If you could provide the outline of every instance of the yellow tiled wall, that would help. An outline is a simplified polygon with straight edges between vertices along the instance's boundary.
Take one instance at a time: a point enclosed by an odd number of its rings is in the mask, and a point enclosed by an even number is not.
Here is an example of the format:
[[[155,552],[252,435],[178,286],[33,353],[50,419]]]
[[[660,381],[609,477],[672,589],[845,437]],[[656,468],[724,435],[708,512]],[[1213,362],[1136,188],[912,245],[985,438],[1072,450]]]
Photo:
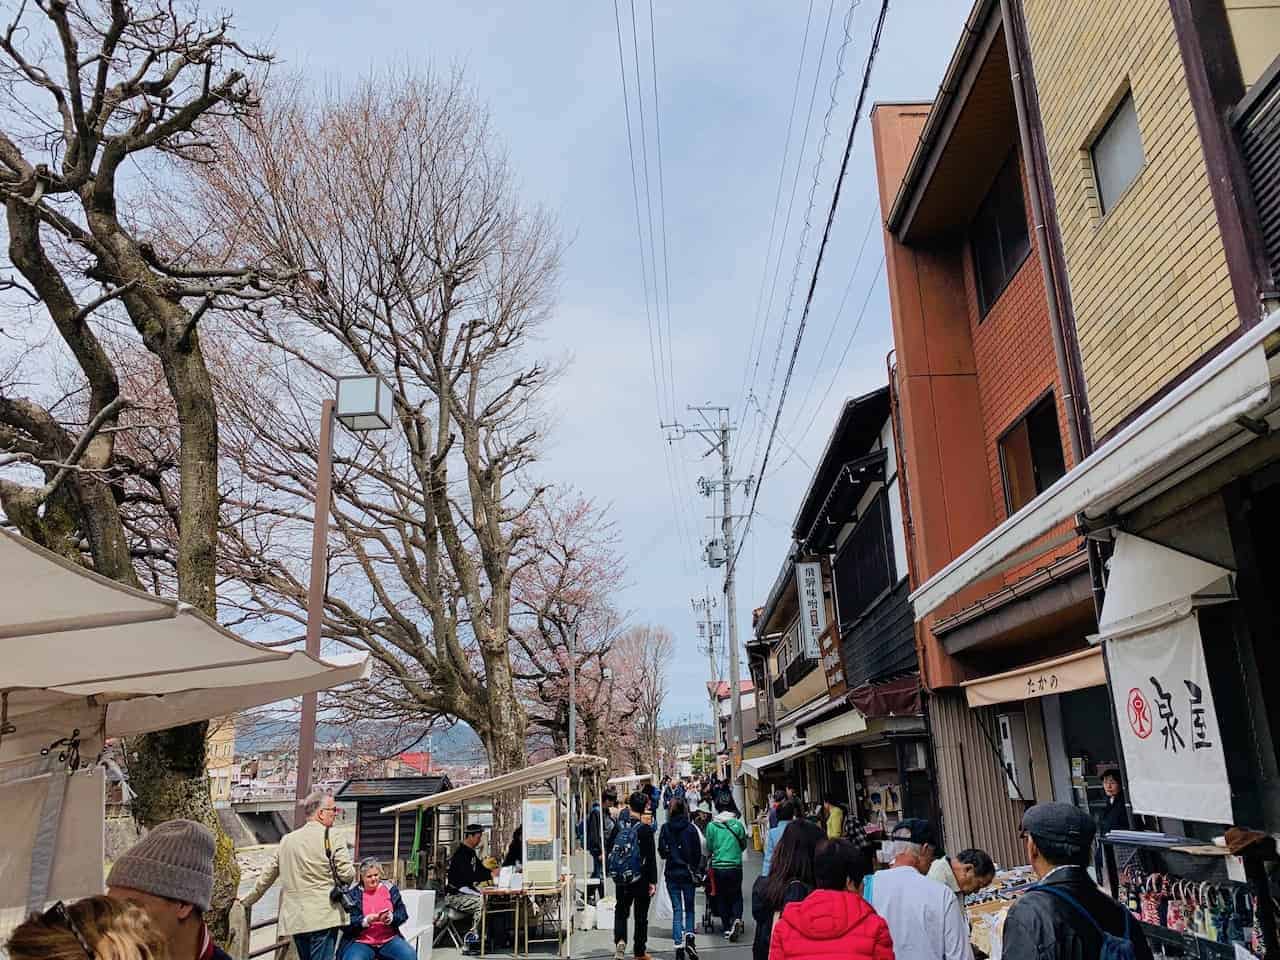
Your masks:
[[[1127,3],[1099,3],[1094,0],[1023,0],[1095,436],[1102,439],[1137,406],[1238,325],[1226,260],[1168,0],[1133,0]],[[1112,210],[1102,216],[1088,148],[1127,88],[1132,90],[1145,156],[1145,167]]]

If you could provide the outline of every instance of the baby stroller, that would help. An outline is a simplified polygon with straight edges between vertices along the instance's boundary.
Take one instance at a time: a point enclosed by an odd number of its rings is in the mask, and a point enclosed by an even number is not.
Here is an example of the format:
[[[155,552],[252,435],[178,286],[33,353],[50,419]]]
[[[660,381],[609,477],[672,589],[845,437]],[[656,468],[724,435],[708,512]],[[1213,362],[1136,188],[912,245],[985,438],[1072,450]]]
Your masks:
[[[699,865],[699,871],[703,879],[701,884],[705,893],[705,907],[701,923],[703,931],[709,934],[714,932],[714,913],[713,908],[715,893],[714,874],[710,867],[710,861],[708,856],[704,856]],[[704,837],[712,816],[709,810],[699,809],[693,812],[691,816],[692,821]]]

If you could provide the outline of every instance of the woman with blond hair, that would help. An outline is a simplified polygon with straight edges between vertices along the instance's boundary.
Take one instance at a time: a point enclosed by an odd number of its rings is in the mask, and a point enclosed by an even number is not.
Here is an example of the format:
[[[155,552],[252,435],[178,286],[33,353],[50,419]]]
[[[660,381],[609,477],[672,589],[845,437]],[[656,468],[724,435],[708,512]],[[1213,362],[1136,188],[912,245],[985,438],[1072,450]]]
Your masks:
[[[14,930],[5,948],[11,960],[169,960],[165,941],[146,913],[140,907],[103,896],[94,896],[66,905],[61,900],[42,913],[34,913]]]

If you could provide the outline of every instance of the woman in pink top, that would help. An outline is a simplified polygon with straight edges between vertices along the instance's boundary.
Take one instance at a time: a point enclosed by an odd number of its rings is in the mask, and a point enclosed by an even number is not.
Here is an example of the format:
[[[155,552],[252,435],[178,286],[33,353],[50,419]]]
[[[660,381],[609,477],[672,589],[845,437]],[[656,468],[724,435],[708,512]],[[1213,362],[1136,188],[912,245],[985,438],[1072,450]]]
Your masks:
[[[358,882],[352,889],[349,899],[358,906],[349,916],[341,952],[342,960],[416,960],[416,951],[399,933],[399,929],[409,918],[399,890],[392,882],[382,880],[380,862],[374,858],[366,858],[361,862],[358,873]]]

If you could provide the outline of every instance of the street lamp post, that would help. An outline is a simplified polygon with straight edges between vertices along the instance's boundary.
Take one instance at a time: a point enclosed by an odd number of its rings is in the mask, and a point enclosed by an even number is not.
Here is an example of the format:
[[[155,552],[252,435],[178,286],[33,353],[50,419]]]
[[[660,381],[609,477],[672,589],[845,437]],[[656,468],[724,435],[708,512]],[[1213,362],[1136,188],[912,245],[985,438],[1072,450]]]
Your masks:
[[[313,535],[305,646],[306,653],[318,658],[327,581],[327,546],[328,518],[331,508],[333,424],[335,417],[350,431],[360,433],[391,428],[393,412],[393,397],[389,386],[378,377],[369,374],[337,378],[337,399],[325,399],[322,404],[317,469],[316,495],[313,522]],[[303,694],[299,733],[298,761],[296,782],[295,827],[305,823],[303,803],[310,791],[317,720],[317,693]]]

